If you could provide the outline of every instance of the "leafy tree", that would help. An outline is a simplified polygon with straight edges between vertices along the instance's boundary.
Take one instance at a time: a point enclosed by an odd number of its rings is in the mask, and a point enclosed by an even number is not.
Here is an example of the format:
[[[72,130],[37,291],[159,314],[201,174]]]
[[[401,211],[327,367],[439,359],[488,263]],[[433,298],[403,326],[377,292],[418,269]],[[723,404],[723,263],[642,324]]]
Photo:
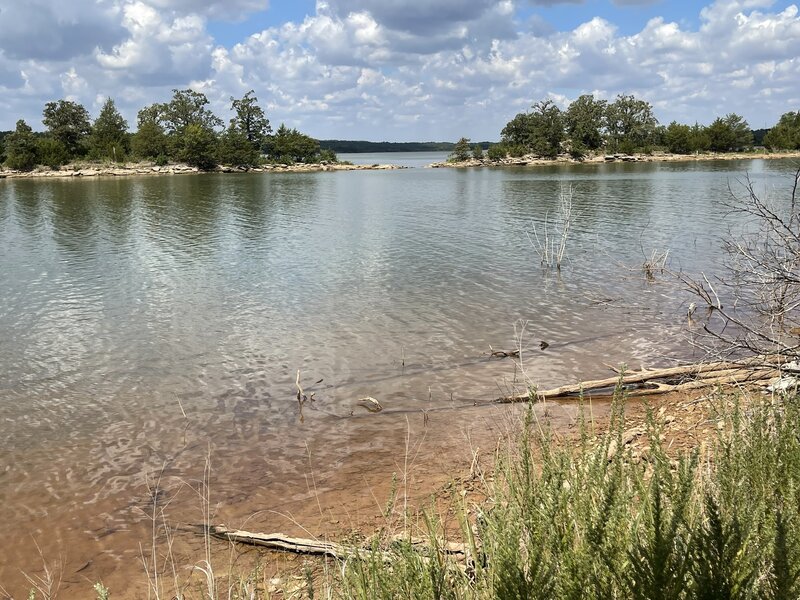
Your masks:
[[[539,155],[554,158],[559,154],[561,142],[564,138],[564,121],[562,111],[550,100],[544,100],[533,105],[532,120],[533,127],[531,148]]]
[[[189,165],[204,170],[212,170],[217,164],[217,135],[213,130],[198,123],[191,123],[184,128],[179,136],[175,137],[173,148],[176,159]]]
[[[7,135],[4,140],[6,157],[6,165],[11,169],[23,171],[30,171],[35,167],[38,161],[38,151],[36,139],[30,126],[23,120],[17,120],[15,131]]]
[[[590,150],[596,150],[602,147],[604,140],[603,130],[605,125],[605,117],[608,103],[604,100],[595,100],[593,95],[586,94],[581,96],[570,104],[564,116],[566,132],[572,143],[573,148],[584,148]]]
[[[709,138],[709,145],[711,150],[718,152],[723,152],[738,151],[743,149],[752,145],[753,140],[752,133],[748,124],[741,116],[734,113],[730,113],[723,118],[718,118],[710,125],[706,128],[706,132]]]
[[[665,143],[669,151],[676,154],[688,154],[693,151],[692,136],[692,129],[689,125],[678,124],[675,120],[668,125],[665,134]]]
[[[250,90],[240,99],[231,98],[231,109],[236,112],[236,117],[231,121],[231,125],[244,135],[250,144],[260,152],[263,148],[268,136],[272,131],[269,121],[261,107],[257,104],[258,100],[253,90]]]
[[[505,126],[501,132],[501,139],[503,144],[507,146],[511,146],[515,145],[527,148],[531,146],[532,140],[533,119],[530,113],[526,112],[524,113],[519,113],[510,121]]]
[[[506,126],[501,133],[502,142],[509,145],[519,145],[542,156],[549,157],[556,157],[560,150],[560,145],[564,138],[564,119],[561,111],[550,99],[533,104],[531,112],[518,114]]]
[[[137,132],[132,136],[131,149],[136,156],[143,159],[157,159],[161,157],[166,158],[168,151],[168,143],[165,131],[161,121],[161,114],[160,105],[155,104],[144,108],[139,111],[137,119]]]
[[[482,160],[484,156],[483,147],[479,144],[475,144],[472,149],[472,158],[476,160]]]
[[[449,156],[449,159],[455,162],[461,162],[469,160],[470,156],[470,142],[469,138],[462,137],[454,144],[453,150]]]
[[[696,122],[691,128],[691,147],[694,152],[701,152],[708,151],[710,147],[710,139],[707,132],[707,128]]]
[[[10,132],[0,132],[0,165],[4,164],[6,159],[5,146],[5,138]]]
[[[206,107],[209,103],[205,94],[189,89],[182,90],[174,89],[172,99],[169,103],[151,106],[148,111],[158,112],[158,118],[163,124],[168,135],[173,136],[182,134],[186,128],[193,124],[211,131],[223,125],[222,120]]]
[[[113,100],[109,97],[105,102],[98,116],[93,125],[89,139],[90,157],[97,159],[112,159],[120,162],[124,161],[129,148],[128,124],[117,109]]]
[[[37,155],[39,164],[55,169],[67,163],[71,158],[68,150],[64,144],[59,140],[49,135],[36,139],[37,149]]]
[[[651,145],[654,141],[654,137],[658,121],[654,115],[650,104],[631,95],[618,95],[614,102],[606,106],[606,124],[611,145],[613,149],[629,152]]]
[[[281,124],[276,133],[268,141],[268,154],[273,161],[284,163],[292,163],[297,162],[304,163],[313,162],[318,156],[320,149],[318,141],[306,135],[301,133],[295,128],[290,129],[283,124]]]
[[[771,129],[767,133],[764,138],[763,143],[767,148],[774,149],[793,150],[800,149],[800,111],[796,112],[788,112],[782,115],[778,123]]]
[[[66,148],[70,157],[81,156],[86,152],[83,143],[91,131],[88,111],[81,104],[67,100],[60,100],[56,102],[50,102],[46,104],[43,113],[43,123],[47,128],[50,135],[61,142]]]
[[[253,167],[258,166],[261,162],[261,153],[251,142],[243,132],[232,123],[231,125],[220,137],[217,153],[217,158],[220,164],[243,167]]]

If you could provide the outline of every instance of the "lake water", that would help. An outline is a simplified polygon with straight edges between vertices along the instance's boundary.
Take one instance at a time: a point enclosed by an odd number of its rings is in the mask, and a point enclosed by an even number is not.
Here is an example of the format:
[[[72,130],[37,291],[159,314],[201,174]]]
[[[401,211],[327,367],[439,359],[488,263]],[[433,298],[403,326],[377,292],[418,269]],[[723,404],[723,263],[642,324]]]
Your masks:
[[[605,364],[656,365],[691,356],[684,339],[686,300],[672,284],[646,282],[641,270],[645,254],[668,249],[672,269],[715,271],[720,259],[720,239],[732,223],[723,213],[729,187],[749,173],[761,187],[783,189],[793,164],[784,160],[599,165],[466,170],[409,168],[405,170],[299,174],[203,175],[55,181],[0,180],[0,515],[10,542],[0,552],[0,585],[20,585],[19,571],[37,559],[33,540],[63,559],[74,584],[105,576],[138,552],[136,521],[142,519],[155,475],[200,479],[206,454],[223,466],[214,481],[218,498],[233,510],[256,495],[265,506],[301,495],[293,486],[311,447],[318,449],[332,469],[398,425],[389,416],[473,406],[510,391],[521,376],[513,361],[487,359],[488,347],[507,350],[522,342],[524,374],[538,385],[549,386],[608,373]],[[575,216],[562,272],[543,268],[526,234],[554,215],[560,190],[572,185]],[[442,157],[435,154],[342,156],[355,162],[395,162],[414,167]],[[354,404],[364,395],[378,398],[386,410],[366,419]],[[316,394],[300,421],[295,382],[299,369],[302,387]]]

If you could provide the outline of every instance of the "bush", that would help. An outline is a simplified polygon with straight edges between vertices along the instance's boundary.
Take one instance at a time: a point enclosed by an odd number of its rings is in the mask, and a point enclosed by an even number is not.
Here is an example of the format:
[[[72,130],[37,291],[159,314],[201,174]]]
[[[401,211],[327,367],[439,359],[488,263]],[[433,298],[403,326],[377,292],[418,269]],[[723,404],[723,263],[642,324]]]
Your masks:
[[[69,151],[61,141],[52,137],[48,136],[37,139],[37,151],[39,164],[46,166],[52,169],[57,169],[61,166],[68,163],[70,159]]]
[[[499,161],[506,158],[508,152],[506,147],[502,144],[492,144],[487,151],[487,155],[490,160],[494,162]]]
[[[670,458],[660,437],[663,425],[651,416],[644,432],[650,444],[646,460],[635,460],[623,442],[624,418],[620,399],[613,406],[611,431],[595,439],[583,413],[579,420],[580,438],[575,447],[554,444],[552,433],[529,410],[517,449],[500,456],[491,484],[486,484],[487,501],[469,512],[458,497],[463,537],[471,557],[465,569],[441,547],[445,532],[441,522],[426,516],[429,552],[414,551],[409,543],[394,546],[390,563],[378,546],[363,560],[347,561],[344,572],[344,598],[615,598],[685,600],[720,598],[798,598],[800,593],[800,446],[800,407],[795,397],[779,402],[756,400],[744,410],[740,400],[717,397],[719,427],[709,456],[700,457],[696,451]]]
[[[328,149],[320,150],[318,159],[320,163],[321,162],[332,163],[332,164],[339,163],[338,158],[334,150]]]

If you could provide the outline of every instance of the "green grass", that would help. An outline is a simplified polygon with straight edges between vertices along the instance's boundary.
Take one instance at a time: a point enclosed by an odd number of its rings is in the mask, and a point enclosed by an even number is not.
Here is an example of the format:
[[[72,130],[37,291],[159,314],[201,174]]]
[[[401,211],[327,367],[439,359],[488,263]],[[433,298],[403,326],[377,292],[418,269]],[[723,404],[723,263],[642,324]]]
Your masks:
[[[715,418],[722,423],[706,451],[671,457],[661,441],[661,427],[654,417],[648,420],[649,449],[644,460],[635,460],[629,450],[621,450],[624,419],[621,401],[615,404],[610,432],[598,438],[582,422],[580,439],[571,447],[555,443],[546,427],[536,421],[531,408],[516,447],[499,457],[494,476],[487,481],[488,502],[477,506],[461,505],[462,538],[472,550],[466,565],[441,551],[441,540],[446,537],[442,523],[428,514],[421,525],[429,541],[429,551],[421,553],[407,545],[393,548],[394,559],[387,562],[377,546],[362,560],[349,560],[335,581],[328,581],[334,598],[528,599],[628,598],[637,599],[800,599],[800,409],[795,398],[761,400],[745,404],[733,399]]]

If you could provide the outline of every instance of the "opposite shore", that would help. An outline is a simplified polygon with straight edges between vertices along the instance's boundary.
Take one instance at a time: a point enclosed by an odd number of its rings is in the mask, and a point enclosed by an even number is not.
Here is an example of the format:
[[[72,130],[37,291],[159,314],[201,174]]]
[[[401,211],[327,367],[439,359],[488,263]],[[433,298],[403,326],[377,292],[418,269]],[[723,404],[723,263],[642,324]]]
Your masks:
[[[563,154],[553,159],[530,154],[519,157],[508,157],[498,160],[491,160],[486,157],[480,159],[472,158],[462,161],[446,161],[430,164],[430,168],[457,168],[480,167],[525,166],[549,166],[561,164],[600,164],[620,162],[688,162],[726,160],[783,159],[800,159],[800,151],[792,152],[748,152],[681,154],[674,154],[663,152],[654,152],[650,154],[599,154],[578,159],[573,158],[567,154]]]
[[[185,164],[157,165],[151,162],[121,164],[85,163],[68,164],[57,169],[39,168],[32,171],[20,171],[0,169],[0,179],[72,179],[76,178],[195,174],[204,172],[219,173],[295,173],[407,169],[408,167],[392,164],[311,163],[279,164],[268,164],[258,167],[248,167],[218,166],[208,172]],[[655,152],[651,154],[601,154],[580,159],[573,158],[568,155],[561,155],[553,160],[530,154],[520,157],[508,157],[499,160],[479,159],[472,158],[464,161],[443,161],[430,164],[427,168],[452,168],[542,166],[573,164],[598,164],[626,162],[689,162],[723,160],[783,159],[800,159],[800,152],[760,153],[756,152],[742,153],[705,153],[689,155]]]

